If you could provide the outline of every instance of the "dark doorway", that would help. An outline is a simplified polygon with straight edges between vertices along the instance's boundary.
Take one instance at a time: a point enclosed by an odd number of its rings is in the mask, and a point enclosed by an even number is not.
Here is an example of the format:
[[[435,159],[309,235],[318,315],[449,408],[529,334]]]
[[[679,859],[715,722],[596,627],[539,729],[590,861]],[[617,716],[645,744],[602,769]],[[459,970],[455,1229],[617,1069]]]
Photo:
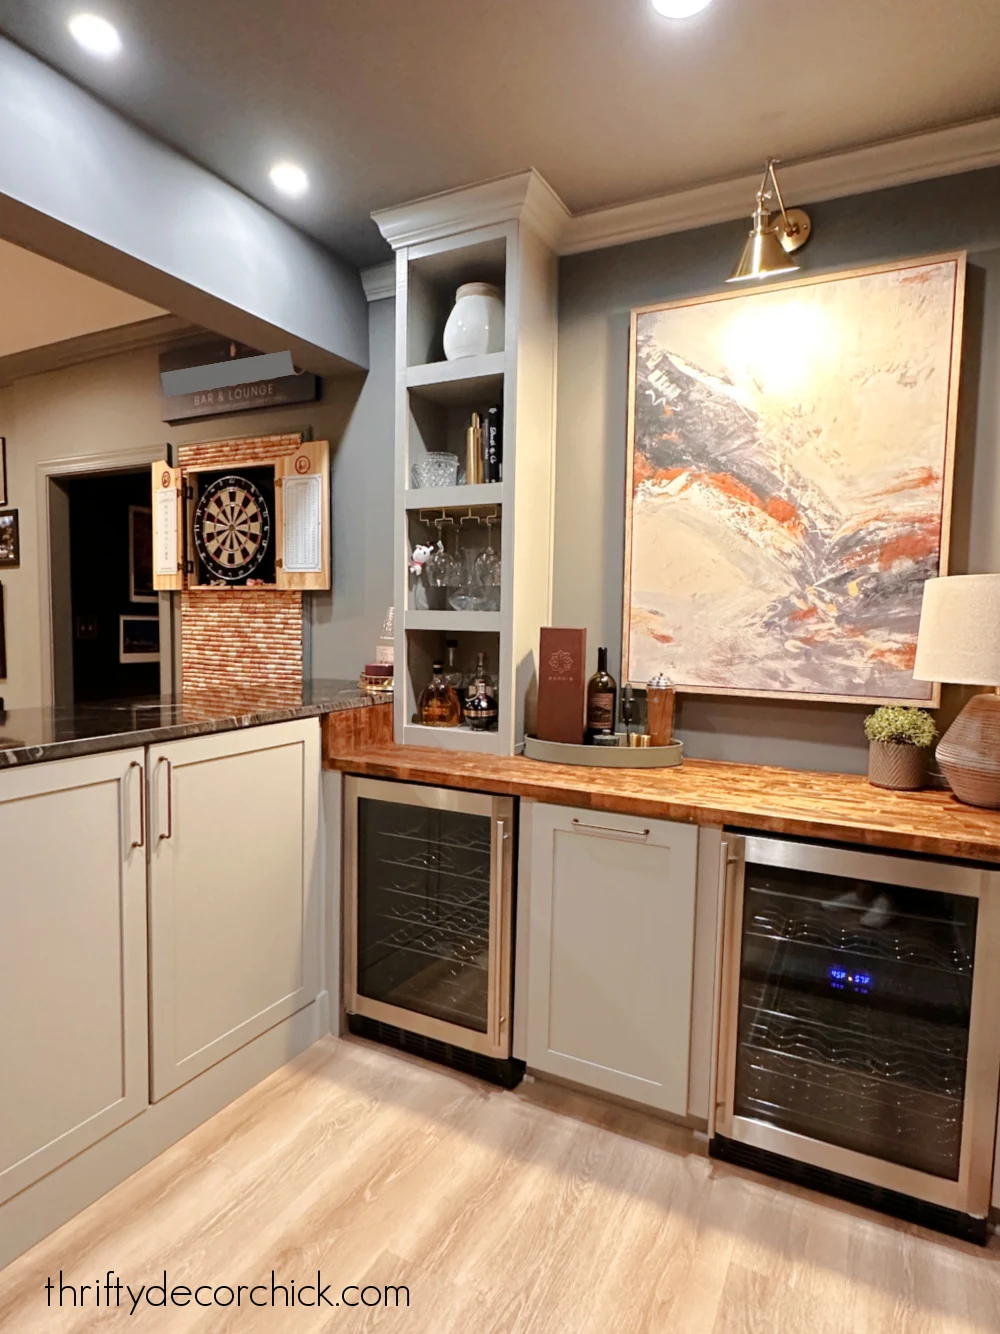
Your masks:
[[[57,485],[65,495],[68,508],[73,700],[78,703],[160,695],[159,632],[159,596],[152,591],[151,484],[149,469],[141,471],[58,478]]]

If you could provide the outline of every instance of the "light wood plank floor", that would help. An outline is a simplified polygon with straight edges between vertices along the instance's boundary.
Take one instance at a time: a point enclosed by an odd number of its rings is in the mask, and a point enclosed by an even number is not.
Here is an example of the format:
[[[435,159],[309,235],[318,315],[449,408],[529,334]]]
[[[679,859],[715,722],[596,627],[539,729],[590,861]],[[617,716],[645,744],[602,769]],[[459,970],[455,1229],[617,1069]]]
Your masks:
[[[512,1095],[365,1043],[326,1039],[192,1134],[0,1273],[0,1329],[23,1334],[108,1330],[165,1331],[404,1331],[408,1334],[627,1334],[996,1334],[1000,1329],[1000,1245],[980,1250],[732,1169],[692,1152],[686,1135],[636,1115],[538,1084]],[[320,1267],[338,1295],[345,1284],[408,1284],[410,1309],[163,1309],[140,1306],[136,1312],[46,1307],[44,1282],[61,1269],[69,1282],[91,1282],[111,1269],[134,1288],[167,1272],[170,1284],[254,1284],[276,1273],[302,1283]]]

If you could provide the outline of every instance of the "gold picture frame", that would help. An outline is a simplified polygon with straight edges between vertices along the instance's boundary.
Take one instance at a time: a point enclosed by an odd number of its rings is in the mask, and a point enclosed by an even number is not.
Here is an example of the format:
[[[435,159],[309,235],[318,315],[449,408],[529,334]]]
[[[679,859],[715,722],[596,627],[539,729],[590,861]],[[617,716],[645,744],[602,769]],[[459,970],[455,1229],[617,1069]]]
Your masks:
[[[923,579],[948,571],[967,253],[951,252],[634,308],[630,319],[622,680],[640,687],[661,669],[678,691],[694,694],[864,704],[903,703],[939,707],[940,684],[916,684],[904,663],[912,662]],[[822,448],[808,439],[808,431],[834,430],[822,413],[836,402],[851,403],[858,424],[849,455],[871,463],[872,479],[892,474],[892,442],[910,440],[907,367],[920,377],[918,395],[934,398],[938,435],[912,447],[912,457],[933,459],[923,470],[915,465],[895,505],[886,486],[882,513],[867,520],[860,506],[842,512],[820,492],[813,508],[822,512],[833,575],[828,591],[812,582],[796,587],[795,542],[816,515],[807,513],[826,460],[795,451]],[[697,549],[710,555],[713,522],[733,546],[734,585],[739,583],[741,558],[753,572],[759,543],[767,556],[757,567],[778,570],[774,643],[747,613],[753,635],[740,639],[738,618],[726,623],[712,641],[710,591],[699,594]],[[809,402],[797,404],[785,368],[806,356],[797,341],[745,337],[749,367],[755,356],[777,367],[769,393],[768,376],[739,378],[740,358],[711,344],[731,336],[744,311],[771,311],[759,328],[775,333],[789,313],[823,312],[816,329],[837,328],[843,357],[839,363],[817,333]],[[722,676],[724,668],[684,670],[691,659],[670,607],[693,608],[710,633],[689,641],[700,651],[747,650],[747,662],[733,661],[733,680],[699,678],[699,670]],[[870,619],[878,597],[891,596],[890,579],[880,579],[878,538],[892,530],[883,551],[920,551],[909,572],[900,556],[899,592],[905,615],[878,639]],[[864,374],[846,390],[836,376],[864,366],[866,337],[873,347],[869,384],[887,425],[874,452],[863,449],[874,420],[867,420]],[[683,520],[695,534],[677,590],[645,587],[665,575],[685,540]],[[777,642],[796,614],[822,622],[814,634]],[[869,557],[861,581],[844,578],[851,540]],[[823,541],[814,527],[803,570],[822,573]],[[765,605],[768,585],[746,576],[746,606]],[[807,460],[808,495],[796,507],[795,472]],[[758,522],[762,530],[741,550],[735,524]],[[677,498],[700,487],[702,513],[686,512]],[[815,683],[825,656],[830,661],[831,690]],[[722,597],[718,611],[723,619],[740,599]],[[744,413],[747,441],[732,426],[735,413]],[[771,670],[784,677],[781,686],[770,689],[763,679]],[[894,336],[904,338],[909,321],[914,345],[895,347]],[[845,469],[835,494],[849,493],[851,480]],[[768,659],[752,660],[749,647],[764,646]],[[783,662],[784,642],[798,659],[789,666]],[[858,672],[857,690],[843,687],[852,670]],[[761,443],[761,467],[753,466],[754,442]],[[791,432],[804,423],[806,445]],[[767,541],[782,544],[772,560]],[[843,636],[838,638],[838,616],[844,616]],[[775,493],[764,497],[769,477]],[[789,440],[779,438],[786,420]]]

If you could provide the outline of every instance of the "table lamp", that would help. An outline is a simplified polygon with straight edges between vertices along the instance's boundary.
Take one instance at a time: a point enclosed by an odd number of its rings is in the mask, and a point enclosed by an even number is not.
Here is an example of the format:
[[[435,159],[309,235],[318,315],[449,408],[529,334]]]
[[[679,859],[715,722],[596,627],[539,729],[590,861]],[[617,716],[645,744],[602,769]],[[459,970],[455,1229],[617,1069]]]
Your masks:
[[[994,687],[994,692],[975,695],[944,735],[937,748],[937,760],[957,799],[972,805],[1000,809],[1000,587],[1000,573],[935,578],[926,582],[913,677],[918,680]]]

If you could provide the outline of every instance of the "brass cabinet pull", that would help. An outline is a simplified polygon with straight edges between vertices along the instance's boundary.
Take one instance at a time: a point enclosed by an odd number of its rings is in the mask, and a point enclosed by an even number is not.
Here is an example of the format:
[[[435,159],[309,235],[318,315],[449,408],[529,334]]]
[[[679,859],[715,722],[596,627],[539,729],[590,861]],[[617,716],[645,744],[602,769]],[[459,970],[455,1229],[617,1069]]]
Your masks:
[[[167,827],[166,832],[160,832],[157,842],[172,838],[172,769],[171,762],[166,757],[160,756],[157,762],[157,767],[159,772],[159,766],[164,764],[168,767],[166,771],[167,795]]]
[[[145,786],[143,765],[139,762],[133,760],[129,766],[129,772],[134,769],[139,769],[139,839],[130,841],[129,851],[135,850],[145,846]]]
[[[651,831],[647,828],[640,830],[630,830],[604,826],[583,822],[574,816],[572,823],[575,829],[584,830],[611,838],[622,838],[642,841],[649,837]]]
[[[494,823],[495,849],[491,870],[491,891],[490,936],[493,946],[494,965],[490,1001],[492,1035],[495,1041],[499,1042],[501,1026],[504,1021],[501,1012],[503,1007],[502,986],[502,962],[504,943],[501,938],[502,918],[502,900],[504,883],[505,847],[507,834],[505,818],[497,818]]]

